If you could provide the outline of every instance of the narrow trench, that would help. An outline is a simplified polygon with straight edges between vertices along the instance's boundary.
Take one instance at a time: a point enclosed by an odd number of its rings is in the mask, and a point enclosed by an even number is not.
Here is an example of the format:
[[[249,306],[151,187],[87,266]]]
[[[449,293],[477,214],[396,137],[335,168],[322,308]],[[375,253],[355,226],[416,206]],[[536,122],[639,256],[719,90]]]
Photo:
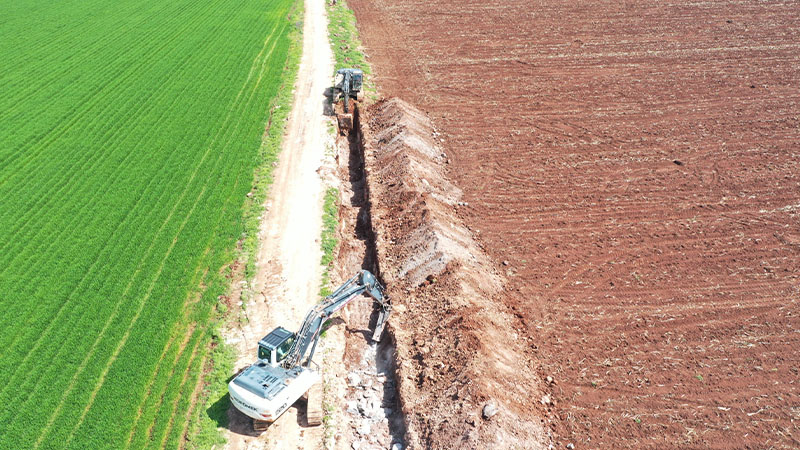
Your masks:
[[[371,341],[371,333],[360,330],[350,330],[347,346],[353,362],[348,369],[347,413],[352,417],[354,427],[353,448],[365,449],[374,448],[404,448],[405,423],[396,389],[396,362],[394,337],[388,328],[383,334],[381,341],[376,344]],[[376,250],[376,241],[370,213],[369,188],[366,178],[363,140],[359,111],[355,107],[352,133],[347,136],[348,151],[347,167],[350,196],[349,205],[355,212],[354,236],[364,248],[360,268],[371,271],[383,282]],[[362,303],[370,309],[362,311],[365,317],[370,311],[368,331],[374,329],[378,314],[371,304]],[[379,394],[381,414],[375,414],[369,403],[370,390]],[[369,433],[362,425],[370,422]]]

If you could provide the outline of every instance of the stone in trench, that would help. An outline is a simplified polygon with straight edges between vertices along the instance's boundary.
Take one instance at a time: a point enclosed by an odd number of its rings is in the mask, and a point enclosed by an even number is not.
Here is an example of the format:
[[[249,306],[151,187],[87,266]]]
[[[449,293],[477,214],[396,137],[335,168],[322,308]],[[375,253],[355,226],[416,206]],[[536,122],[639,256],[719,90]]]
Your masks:
[[[367,436],[370,434],[371,428],[370,423],[366,420],[361,422],[361,423],[356,430],[357,433],[362,436]]]
[[[356,373],[352,372],[347,375],[348,383],[351,387],[355,387],[359,385],[361,382],[361,377]]]
[[[361,382],[361,386],[365,389],[370,389],[368,388],[372,387],[372,380],[368,379],[363,379]]]
[[[378,399],[373,397],[373,398],[370,399],[370,404],[369,402],[370,408],[371,409],[380,409],[382,408],[381,401]]]
[[[384,418],[384,415],[382,410],[373,408],[368,410],[365,414],[366,417],[374,421],[379,421]]]

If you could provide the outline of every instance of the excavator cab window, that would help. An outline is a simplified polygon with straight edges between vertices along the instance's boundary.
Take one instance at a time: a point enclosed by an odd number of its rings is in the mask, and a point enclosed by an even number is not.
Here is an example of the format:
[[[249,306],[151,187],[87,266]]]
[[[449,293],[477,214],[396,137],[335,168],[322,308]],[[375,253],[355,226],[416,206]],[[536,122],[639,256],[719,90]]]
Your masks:
[[[269,363],[272,363],[271,356],[271,350],[261,345],[259,345],[258,350],[258,359],[266,361]]]
[[[277,361],[278,362],[282,361],[290,350],[296,337],[292,336],[285,341],[277,347],[276,351]]]

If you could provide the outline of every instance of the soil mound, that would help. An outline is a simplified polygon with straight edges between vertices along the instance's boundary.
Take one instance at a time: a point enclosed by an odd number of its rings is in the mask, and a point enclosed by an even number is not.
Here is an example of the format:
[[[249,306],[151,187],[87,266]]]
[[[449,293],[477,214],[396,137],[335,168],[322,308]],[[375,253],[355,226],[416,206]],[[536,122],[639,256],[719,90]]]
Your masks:
[[[399,282],[413,287],[421,285],[428,277],[441,275],[449,264],[456,262],[473,270],[478,277],[471,277],[473,288],[485,293],[495,294],[501,286],[500,278],[485,268],[492,267],[487,258],[477,247],[468,229],[456,219],[453,208],[462,196],[461,191],[446,179],[441,170],[447,158],[436,146],[433,139],[435,131],[430,121],[423,113],[399,99],[393,99],[378,104],[370,110],[369,128],[372,132],[371,159],[368,171],[372,174],[371,179],[381,184],[379,191],[385,198],[386,213],[390,217],[382,223],[391,226],[392,248],[385,256],[397,270],[392,274],[383,274],[395,284]]]
[[[406,438],[410,447],[443,448],[503,448],[515,446],[526,448],[544,447],[544,434],[537,408],[541,394],[528,345],[516,331],[519,325],[501,303],[491,300],[501,291],[504,281],[455,213],[462,193],[442,174],[447,158],[434,143],[435,130],[425,114],[399,99],[389,99],[371,106],[360,118],[371,218],[380,273],[396,306],[389,327],[397,346],[397,381],[407,429]]]

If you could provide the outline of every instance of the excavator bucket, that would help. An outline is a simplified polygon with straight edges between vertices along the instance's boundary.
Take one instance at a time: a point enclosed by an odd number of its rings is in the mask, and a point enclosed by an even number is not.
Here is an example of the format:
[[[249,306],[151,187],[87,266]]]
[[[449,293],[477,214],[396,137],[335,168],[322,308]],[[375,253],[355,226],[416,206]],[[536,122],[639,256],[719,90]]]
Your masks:
[[[344,114],[346,113],[340,113],[342,114],[337,114],[338,126],[341,134],[344,135],[348,133],[353,127],[353,113]]]
[[[372,342],[380,342],[383,330],[385,326],[389,316],[391,312],[391,305],[387,304],[380,309],[378,317],[376,323],[374,332],[372,338]]]

